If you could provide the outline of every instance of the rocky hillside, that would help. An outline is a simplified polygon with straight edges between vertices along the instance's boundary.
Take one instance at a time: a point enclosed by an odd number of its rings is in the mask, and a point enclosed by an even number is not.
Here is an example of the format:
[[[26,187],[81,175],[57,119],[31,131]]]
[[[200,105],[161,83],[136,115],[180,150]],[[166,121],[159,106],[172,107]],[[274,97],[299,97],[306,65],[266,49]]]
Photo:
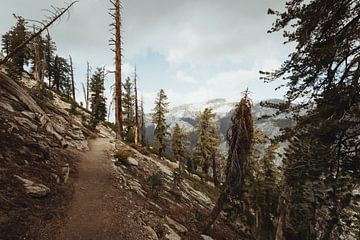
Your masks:
[[[171,240],[190,239],[208,240],[217,239],[246,239],[246,227],[238,221],[230,222],[224,212],[220,217],[211,232],[206,235],[202,232],[204,227],[203,223],[209,215],[219,194],[219,190],[214,187],[212,183],[201,181],[199,176],[187,173],[180,177],[177,173],[178,164],[165,159],[161,159],[156,155],[150,153],[147,149],[134,145],[130,146],[119,141],[112,143],[115,151],[114,164],[114,171],[115,187],[124,192],[120,200],[131,204],[130,210],[129,214],[134,217],[139,225],[140,230],[145,231],[147,235],[146,239],[158,240],[159,239]]]
[[[37,87],[37,83],[28,77],[24,77],[21,82],[16,82],[0,72],[0,201],[0,240],[4,235],[8,239],[30,239],[39,231],[42,224],[53,217],[64,214],[63,208],[71,196],[71,184],[66,184],[69,176],[76,176],[76,163],[79,152],[88,150],[87,138],[96,135],[87,128],[89,114],[84,110],[77,107],[76,114],[70,114],[70,103],[65,101],[63,97],[51,91],[40,91]],[[101,123],[98,133],[99,136],[112,136],[112,130]]]
[[[243,225],[235,221],[230,223],[225,214],[221,215],[215,227],[206,235],[202,234],[203,224],[220,192],[209,182],[202,182],[198,176],[187,173],[181,177],[177,173],[178,164],[160,158],[148,149],[114,140],[114,132],[102,122],[94,133],[88,127],[90,114],[79,106],[74,113],[70,103],[62,96],[49,90],[41,91],[35,81],[28,77],[24,77],[21,82],[14,81],[0,72],[0,185],[0,239],[72,239],[65,236],[84,236],[91,235],[91,231],[81,232],[82,227],[88,228],[93,226],[85,221],[76,221],[72,226],[73,215],[84,218],[100,207],[107,218],[112,220],[110,225],[102,225],[103,217],[100,215],[92,222],[106,232],[98,232],[99,236],[124,236],[124,239],[166,239],[170,240],[187,239],[209,240],[214,239],[235,239],[244,238],[245,231]],[[97,149],[89,149],[89,142],[97,142]],[[106,149],[110,143],[112,149]],[[90,158],[93,162],[89,165]]]

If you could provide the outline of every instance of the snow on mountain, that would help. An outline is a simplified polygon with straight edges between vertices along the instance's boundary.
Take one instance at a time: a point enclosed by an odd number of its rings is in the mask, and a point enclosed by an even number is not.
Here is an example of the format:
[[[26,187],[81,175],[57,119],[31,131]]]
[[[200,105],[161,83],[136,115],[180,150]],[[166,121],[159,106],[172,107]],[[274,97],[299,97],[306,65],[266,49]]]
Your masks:
[[[167,124],[169,125],[170,129],[177,123],[184,128],[190,133],[190,140],[193,145],[195,142],[195,132],[200,114],[205,108],[211,108],[218,122],[220,133],[222,137],[222,149],[226,150],[225,136],[230,125],[230,121],[232,114],[237,102],[231,102],[221,98],[219,99],[214,99],[206,102],[202,102],[191,104],[187,104],[175,107],[170,110],[167,116]],[[275,109],[262,107],[258,101],[253,104],[253,114],[255,121],[256,127],[260,129],[268,137],[272,138],[279,134],[281,128],[291,126],[291,121],[285,114],[275,115],[276,111]],[[151,122],[151,116],[149,113],[146,117],[146,134],[151,144],[153,141],[153,134],[154,126]],[[281,102],[283,100],[277,99],[269,99],[268,101],[275,103]],[[264,116],[268,116],[265,120],[260,118]]]

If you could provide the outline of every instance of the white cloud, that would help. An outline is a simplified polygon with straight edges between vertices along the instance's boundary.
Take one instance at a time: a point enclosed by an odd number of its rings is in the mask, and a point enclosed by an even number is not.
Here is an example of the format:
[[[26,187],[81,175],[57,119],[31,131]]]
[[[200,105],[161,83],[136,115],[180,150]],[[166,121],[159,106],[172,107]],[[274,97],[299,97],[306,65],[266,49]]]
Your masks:
[[[192,77],[188,75],[181,70],[176,73],[175,80],[180,83],[196,84],[199,82],[197,81]]]

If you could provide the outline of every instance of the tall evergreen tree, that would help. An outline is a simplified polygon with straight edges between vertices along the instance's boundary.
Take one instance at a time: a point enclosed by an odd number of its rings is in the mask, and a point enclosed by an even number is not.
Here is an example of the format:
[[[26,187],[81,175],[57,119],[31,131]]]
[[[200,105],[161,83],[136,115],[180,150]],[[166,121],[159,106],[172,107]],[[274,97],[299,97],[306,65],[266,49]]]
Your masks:
[[[56,46],[49,33],[49,31],[46,35],[44,42],[44,51],[45,57],[44,55],[45,60],[45,64],[44,62],[45,68],[45,74],[48,80],[48,83],[49,89],[52,85],[54,68],[54,64],[55,56],[54,54],[56,50]]]
[[[278,199],[280,195],[280,183],[281,177],[280,172],[275,164],[276,156],[275,152],[278,147],[278,144],[272,144],[266,148],[264,152],[259,150],[266,143],[261,140],[261,134],[259,137],[259,130],[256,129],[254,135],[254,143],[251,157],[249,157],[248,169],[248,173],[245,179],[244,193],[241,201],[246,204],[242,205],[249,209],[242,210],[245,213],[255,213],[245,216],[249,219],[251,231],[251,235],[256,239],[274,239],[276,230],[275,217],[277,215]]]
[[[178,123],[176,123],[172,130],[172,142],[171,144],[173,153],[175,157],[175,158],[179,163],[179,168],[181,172],[184,172],[185,168],[185,163],[186,157],[188,150],[187,148],[189,144],[188,135],[188,134],[184,128],[180,127]]]
[[[196,146],[198,151],[200,163],[203,170],[206,175],[210,166],[212,166],[213,172],[213,180],[215,185],[217,186],[219,185],[218,172],[219,171],[218,166],[216,159],[216,155],[219,147],[220,141],[219,137],[217,133],[218,127],[214,119],[215,115],[210,108],[206,108],[200,115],[199,123],[197,129],[197,137]]]
[[[56,55],[54,60],[53,73],[53,86],[57,91],[61,92],[67,96],[70,96],[71,92],[70,83],[70,67],[66,59],[62,57]]]
[[[90,99],[91,107],[91,124],[94,129],[100,121],[105,121],[107,112],[106,105],[105,88],[104,83],[105,79],[104,70],[103,68],[97,68],[90,81],[90,89],[91,95]]]
[[[124,131],[124,135],[128,141],[133,142],[134,142],[134,138],[135,136],[134,132],[135,122],[134,104],[133,85],[130,79],[130,77],[128,77],[125,81],[123,85],[123,96],[122,94],[123,99],[122,101],[123,107],[122,105],[123,110],[122,111],[124,116],[123,119]]]
[[[271,31],[280,31],[284,30],[287,41],[296,45],[295,50],[279,70],[271,73],[266,73],[265,79],[269,81],[281,78],[285,80],[289,90],[287,94],[288,103],[277,107],[281,110],[292,110],[294,117],[297,121],[297,125],[288,137],[291,141],[285,160],[285,175],[279,220],[276,239],[335,239],[348,237],[349,231],[357,232],[352,223],[358,216],[354,218],[354,199],[353,190],[359,184],[360,174],[360,157],[358,149],[360,142],[360,113],[359,109],[360,99],[359,79],[360,75],[360,34],[360,16],[359,12],[360,2],[349,0],[340,1],[334,0],[292,0],[287,2],[285,12],[268,11],[272,14],[276,14],[278,18]],[[302,97],[306,97],[304,103],[294,107],[289,103]],[[299,115],[299,110],[307,111],[307,114]]]
[[[166,147],[166,137],[168,134],[166,120],[166,115],[168,112],[168,107],[169,103],[167,101],[167,97],[163,89],[161,89],[155,101],[155,106],[153,110],[154,112],[152,116],[152,121],[155,125],[155,127],[154,134],[157,142],[158,148],[159,156],[162,157],[165,151]]]
[[[3,49],[8,56],[12,52],[22,43],[26,40],[29,34],[26,27],[26,22],[24,18],[20,17],[16,17],[17,21],[16,25],[7,33],[2,37],[2,41]],[[18,50],[14,55],[11,60],[12,61],[7,62],[8,74],[16,79],[20,79],[24,70],[24,66],[28,64],[28,60],[30,59],[30,51],[29,47],[25,47]]]

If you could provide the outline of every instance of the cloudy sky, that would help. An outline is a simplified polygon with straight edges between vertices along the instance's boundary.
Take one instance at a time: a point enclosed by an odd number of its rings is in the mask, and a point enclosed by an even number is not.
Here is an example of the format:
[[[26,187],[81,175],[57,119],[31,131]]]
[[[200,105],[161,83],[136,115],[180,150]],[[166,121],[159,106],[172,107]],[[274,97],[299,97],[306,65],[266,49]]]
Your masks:
[[[280,82],[265,85],[259,78],[259,70],[271,70],[277,68],[286,58],[290,51],[290,47],[282,44],[283,40],[281,34],[267,34],[275,17],[267,15],[267,8],[283,9],[284,1],[273,0],[139,0],[123,0],[123,39],[124,45],[123,76],[132,76],[135,63],[138,71],[140,91],[144,97],[146,111],[151,110],[157,92],[162,88],[167,92],[171,106],[208,100],[215,98],[224,98],[237,101],[248,86],[254,100],[259,100],[276,97],[281,98],[285,90],[275,91]],[[107,12],[110,5],[107,0],[81,0],[71,11],[69,18],[65,17],[51,27],[50,31],[57,44],[58,54],[66,57],[71,54],[75,64],[78,93],[81,99],[81,84],[85,79],[87,60],[93,67],[106,66],[111,70],[113,63],[113,55],[107,42],[111,37],[108,24],[112,21]],[[61,0],[0,0],[0,34],[5,33],[16,22],[11,13],[23,16],[27,19],[42,19],[46,14],[45,9],[51,6],[65,6],[65,2]],[[107,89],[113,84],[113,76],[109,75],[106,83]]]

